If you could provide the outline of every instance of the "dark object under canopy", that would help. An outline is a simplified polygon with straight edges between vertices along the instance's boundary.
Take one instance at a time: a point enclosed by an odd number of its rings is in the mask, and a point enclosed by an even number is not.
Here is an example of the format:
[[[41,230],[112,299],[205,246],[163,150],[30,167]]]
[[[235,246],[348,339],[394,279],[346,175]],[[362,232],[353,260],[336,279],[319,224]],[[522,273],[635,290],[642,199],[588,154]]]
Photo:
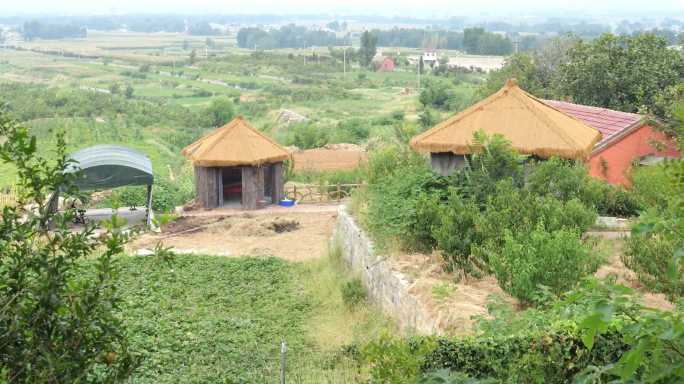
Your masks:
[[[154,178],[150,159],[142,153],[126,147],[114,145],[98,145],[80,150],[70,155],[70,159],[76,161],[67,170],[67,172],[82,171],[75,181],[76,186],[81,190],[107,189],[130,185],[145,185],[149,186],[153,184]]]

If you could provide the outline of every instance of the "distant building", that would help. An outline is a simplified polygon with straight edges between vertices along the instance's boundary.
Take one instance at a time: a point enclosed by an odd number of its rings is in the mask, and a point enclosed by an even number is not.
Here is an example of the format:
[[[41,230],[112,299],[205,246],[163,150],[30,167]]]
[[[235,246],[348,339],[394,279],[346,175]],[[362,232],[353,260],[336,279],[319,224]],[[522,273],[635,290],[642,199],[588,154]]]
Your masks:
[[[423,52],[422,58],[424,63],[426,66],[428,65],[432,67],[438,63],[438,59],[437,52],[434,50],[430,49]]]
[[[375,62],[376,70],[380,72],[393,72],[395,69],[395,64],[393,59],[385,56],[379,61]]]
[[[647,165],[652,164],[667,158],[680,157],[680,153],[675,149],[675,145],[664,133],[657,131],[647,117],[639,114],[630,113],[560,101],[546,100],[547,104],[585,123],[601,132],[602,138],[594,148],[587,162],[589,173],[593,176],[604,180],[612,184],[629,185],[629,173],[634,165],[640,164]]]

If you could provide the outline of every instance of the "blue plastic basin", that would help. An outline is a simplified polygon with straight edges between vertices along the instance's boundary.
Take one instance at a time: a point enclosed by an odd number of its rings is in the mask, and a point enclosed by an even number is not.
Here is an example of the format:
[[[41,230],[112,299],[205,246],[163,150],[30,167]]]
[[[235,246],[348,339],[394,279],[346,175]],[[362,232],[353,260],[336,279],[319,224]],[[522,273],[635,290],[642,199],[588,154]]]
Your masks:
[[[294,206],[295,202],[294,200],[284,199],[279,202],[279,206],[290,207]]]

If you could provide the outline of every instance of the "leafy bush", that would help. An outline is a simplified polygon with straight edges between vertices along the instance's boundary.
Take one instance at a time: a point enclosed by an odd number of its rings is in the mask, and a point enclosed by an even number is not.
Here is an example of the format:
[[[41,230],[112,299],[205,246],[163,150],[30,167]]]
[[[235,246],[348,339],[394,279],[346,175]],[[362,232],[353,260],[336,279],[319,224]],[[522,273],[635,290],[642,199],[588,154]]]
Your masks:
[[[362,357],[364,361],[370,365],[371,383],[386,384],[411,384],[415,383],[421,373],[421,368],[425,363],[424,356],[435,347],[429,339],[413,339],[405,340],[391,337],[388,333],[383,333],[375,340],[365,345],[362,349]]]
[[[482,235],[477,226],[480,213],[479,208],[472,200],[464,198],[453,188],[449,195],[447,203],[442,205],[438,209],[438,225],[434,226],[432,232],[437,246],[441,251],[444,258],[447,271],[462,270],[468,274],[475,272],[478,268],[483,269],[482,264],[473,259],[471,250],[473,246],[482,243]]]
[[[644,208],[645,204],[640,201],[638,196],[632,191],[628,190],[621,186],[613,186],[605,184],[604,187],[604,193],[601,200],[596,203],[596,207],[599,213],[606,216],[627,217],[636,217]],[[597,181],[596,183],[601,183]]]
[[[641,167],[635,169],[631,176],[632,185],[631,190],[641,205],[649,207],[656,207],[660,209],[666,209],[668,197],[676,193],[669,178],[666,167],[662,165],[657,166]]]
[[[579,162],[572,162],[554,157],[548,160],[535,164],[528,177],[527,188],[538,195],[549,195],[564,201],[572,199],[578,199],[587,206],[594,207],[601,215],[624,217],[630,217],[638,215],[643,206],[635,194],[620,186],[613,186],[592,178],[587,174],[585,165]]]
[[[30,212],[14,207],[3,207],[0,223],[0,324],[0,383],[23,383],[124,382],[139,365],[140,359],[128,349],[128,338],[120,316],[115,312],[123,302],[118,293],[116,256],[122,252],[126,237],[121,231],[115,217],[102,236],[94,237],[95,227],[88,225],[80,231],[74,231],[67,225],[74,219],[71,214],[54,212],[46,195],[60,188],[72,196],[78,192],[74,185],[74,175],[63,171],[69,166],[62,135],[57,138],[56,161],[52,162],[40,156],[33,136],[29,136],[28,130],[0,113],[0,135],[5,139],[0,146],[0,159],[16,166],[22,192],[19,208],[31,203],[36,208]]]
[[[212,100],[210,104],[205,111],[205,115],[209,120],[209,125],[213,127],[219,127],[229,122],[235,116],[235,108],[231,99],[227,97],[218,97]]]
[[[452,178],[454,183],[461,189],[463,194],[473,198],[480,204],[486,201],[487,197],[494,193],[497,183],[504,180],[517,187],[521,187],[524,183],[523,172],[523,159],[511,146],[509,141],[502,135],[487,136],[483,131],[474,133],[474,144],[473,148],[474,152],[469,159],[468,167],[455,174]]]
[[[663,292],[672,298],[678,298],[684,296],[684,173],[684,161],[671,162],[666,168],[667,176],[663,189],[671,191],[664,199],[665,207],[655,207],[643,213],[633,228],[632,235],[627,241],[627,247],[622,259],[630,269],[634,270],[642,283],[648,287],[659,292]]]
[[[423,372],[446,368],[452,371],[464,373],[476,378],[492,378],[501,383],[567,383],[572,381],[573,377],[585,367],[608,364],[617,360],[626,347],[619,332],[607,333],[597,338],[592,350],[583,345],[580,332],[570,327],[536,332],[526,332],[518,334],[482,337],[469,337],[451,340],[447,339],[438,339],[436,348],[424,357]]]
[[[586,170],[585,165],[580,162],[569,161],[561,159],[556,156],[548,160],[535,163],[527,179],[527,188],[532,192],[539,195],[552,196],[563,201],[567,201],[574,198],[579,200],[590,206],[595,206],[602,199],[603,191],[602,185],[597,181],[591,179]]]
[[[385,240],[396,239],[406,248],[428,250],[434,245],[430,232],[431,225],[425,220],[434,217],[426,202],[430,199],[430,194],[434,191],[443,191],[446,186],[446,180],[435,173],[424,164],[420,166],[408,166],[404,168],[393,168],[392,174],[383,178],[381,182],[369,186],[370,200],[365,218],[371,230]]]
[[[567,229],[559,229],[550,233],[541,222],[531,233],[518,233],[514,235],[508,232],[504,235],[504,242],[502,248],[488,254],[488,260],[500,286],[512,295],[525,303],[534,302],[539,286],[549,287],[552,293],[558,295],[573,287],[583,277],[594,272],[598,267],[598,263],[589,246],[581,241],[579,232]]]
[[[352,308],[363,302],[366,298],[366,292],[360,279],[356,278],[344,283],[341,288],[342,298],[346,306]]]
[[[178,179],[174,182],[162,177],[157,177],[153,186],[153,194],[152,207],[154,211],[161,212],[170,212],[177,206],[183,205],[193,198],[193,186],[187,182]],[[128,186],[114,189],[107,199],[99,203],[99,206],[108,207],[120,206],[127,207],[136,207],[140,208],[146,206],[147,192],[145,186]]]

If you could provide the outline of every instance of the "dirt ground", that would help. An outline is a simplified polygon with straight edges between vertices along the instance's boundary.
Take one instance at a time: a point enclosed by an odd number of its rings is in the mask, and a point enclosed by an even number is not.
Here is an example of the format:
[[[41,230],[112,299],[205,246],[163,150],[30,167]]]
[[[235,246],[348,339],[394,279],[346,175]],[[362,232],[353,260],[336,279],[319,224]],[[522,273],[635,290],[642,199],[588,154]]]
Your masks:
[[[319,258],[327,252],[329,241],[337,213],[336,206],[296,210],[267,210],[251,212],[233,211],[227,210],[203,211],[183,216],[163,226],[160,234],[146,234],[134,240],[129,246],[129,252],[134,253],[142,249],[151,250],[159,241],[165,246],[173,247],[175,252],[232,256],[274,256],[290,261],[301,261]]]
[[[410,293],[419,297],[439,326],[446,334],[455,335],[461,335],[471,332],[475,321],[472,317],[481,316],[488,316],[487,306],[494,297],[498,297],[517,307],[517,302],[502,290],[493,276],[489,276],[479,279],[472,278],[458,279],[454,274],[444,272],[442,266],[439,255],[435,254],[428,255],[422,254],[393,254],[390,259],[396,269],[400,271],[411,280]]]
[[[642,295],[642,304],[648,307],[665,310],[669,310],[673,309],[673,304],[668,300],[664,294],[649,292],[638,280],[636,274],[625,266],[621,259],[624,242],[620,239],[606,240],[609,250],[609,254],[605,264],[600,267],[594,275],[599,278],[607,278],[613,276],[616,278],[616,283],[620,284],[633,289]]]

